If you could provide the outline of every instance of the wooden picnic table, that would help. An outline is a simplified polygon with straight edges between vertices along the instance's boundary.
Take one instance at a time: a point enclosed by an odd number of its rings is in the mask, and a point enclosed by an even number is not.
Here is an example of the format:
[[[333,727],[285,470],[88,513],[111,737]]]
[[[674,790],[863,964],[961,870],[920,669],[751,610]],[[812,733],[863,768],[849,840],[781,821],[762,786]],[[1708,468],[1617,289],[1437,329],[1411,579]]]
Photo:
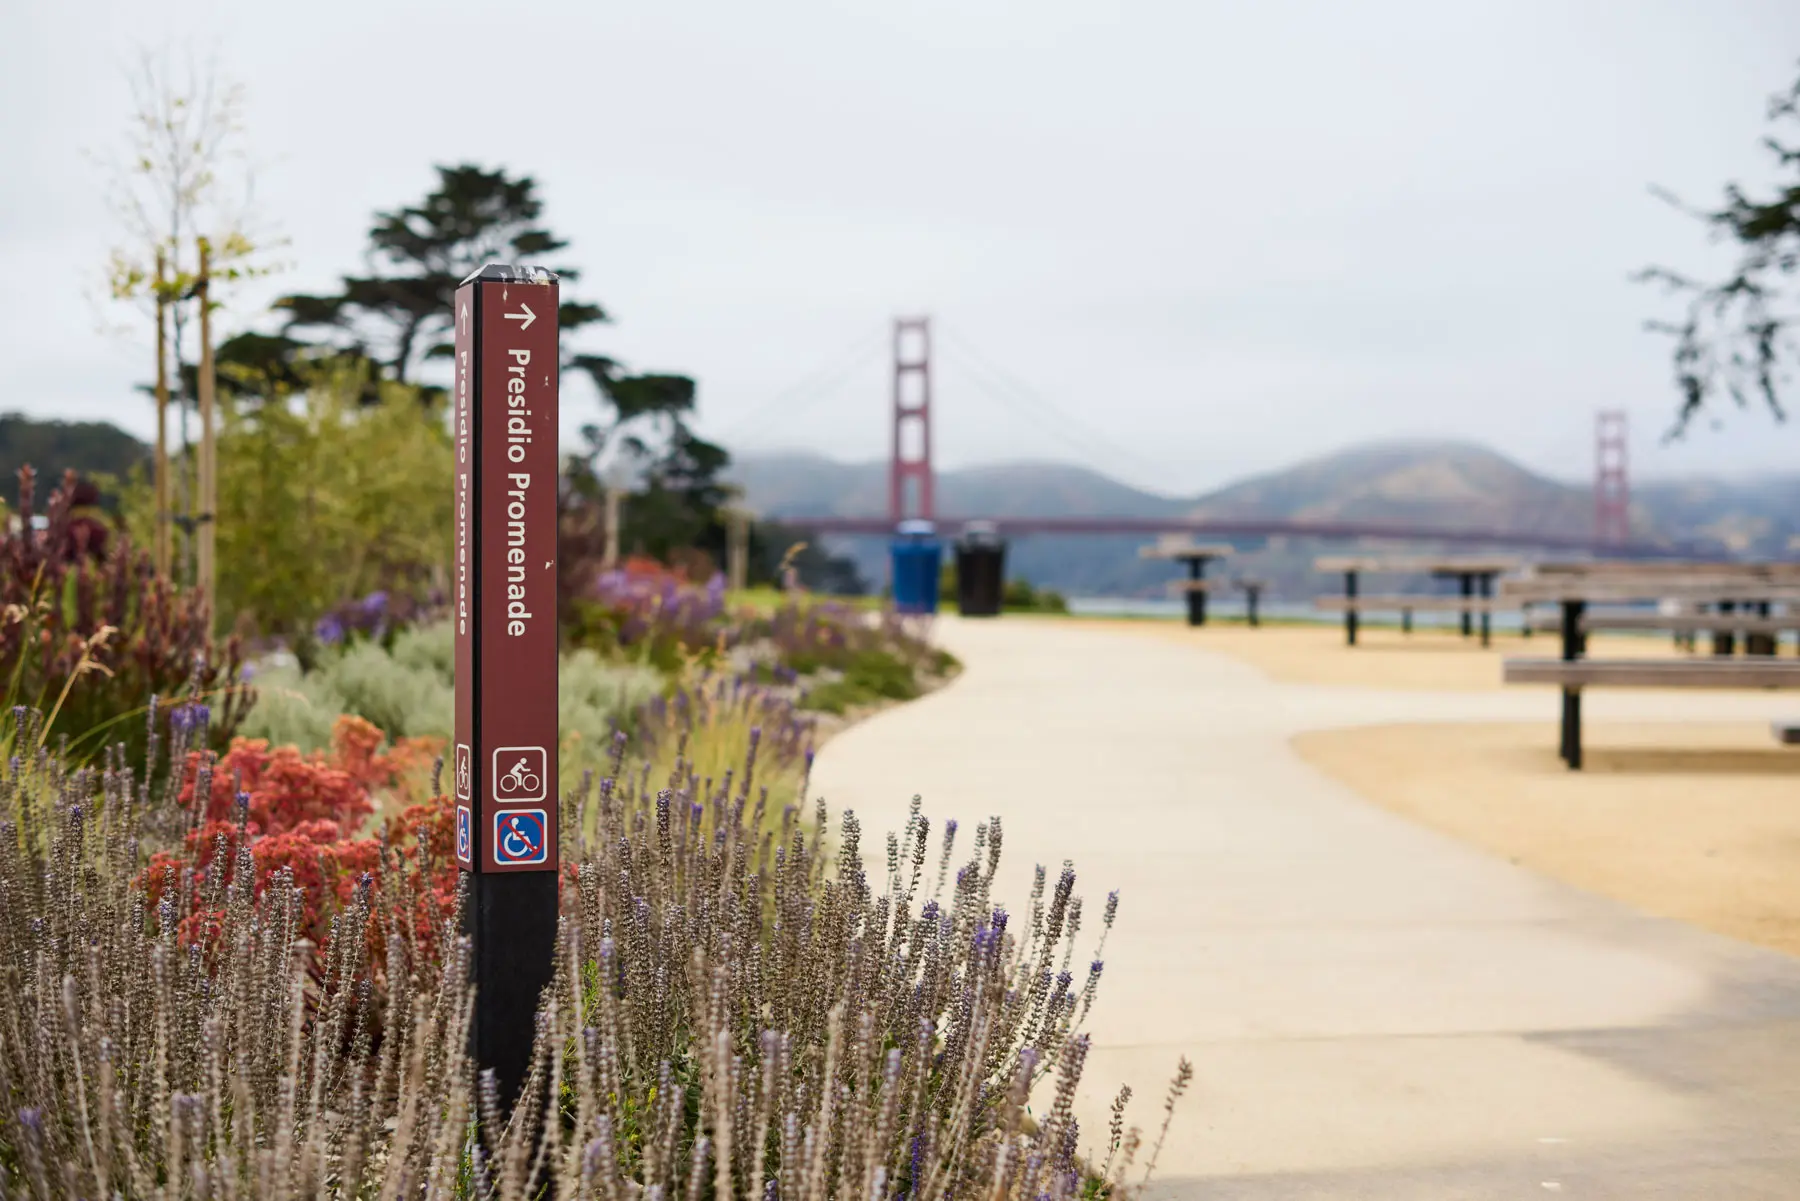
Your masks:
[[[1171,590],[1185,593],[1187,600],[1187,619],[1189,627],[1205,625],[1207,613],[1206,598],[1212,582],[1205,579],[1206,565],[1213,560],[1229,557],[1236,549],[1228,543],[1202,544],[1182,539],[1162,541],[1154,545],[1140,548],[1140,558],[1186,563],[1189,577],[1171,584]]]
[[[1695,635],[1706,633],[1712,636],[1712,653],[1718,657],[1735,654],[1738,636],[1742,635],[1744,654],[1771,656],[1778,653],[1780,634],[1800,631],[1800,605],[1790,602],[1787,614],[1774,614],[1772,601],[1745,602],[1741,609],[1733,601],[1720,601],[1710,605],[1694,602],[1673,613],[1654,613],[1638,610],[1611,612],[1587,608],[1580,619],[1583,633],[1606,631],[1649,631],[1670,633],[1677,646],[1692,650],[1696,647]],[[1539,628],[1554,631],[1560,628],[1559,618],[1547,618],[1539,623]]]
[[[1783,624],[1785,619],[1773,613],[1773,605],[1784,602],[1790,611],[1800,608],[1800,563],[1611,563],[1588,564],[1542,564],[1524,575],[1502,581],[1502,595],[1518,600],[1558,604],[1577,600],[1585,605],[1654,601],[1678,603],[1686,611],[1678,615],[1636,615],[1611,628],[1666,630],[1691,648],[1694,633],[1711,632],[1716,656],[1735,653],[1737,635],[1742,633],[1748,654],[1776,654],[1778,634],[1800,626]],[[1600,628],[1601,615],[1585,607],[1582,619],[1589,629]]]
[[[1321,597],[1315,603],[1322,609],[1343,609],[1346,645],[1356,646],[1360,611],[1387,609],[1401,612],[1402,632],[1411,633],[1413,611],[1446,610],[1461,613],[1461,635],[1470,637],[1478,615],[1481,645],[1490,645],[1494,581],[1504,573],[1517,569],[1524,561],[1514,556],[1410,556],[1327,556],[1315,560],[1315,570],[1344,575],[1344,594],[1340,597]],[[1403,574],[1427,574],[1438,579],[1457,579],[1461,597],[1431,596],[1359,596],[1359,577],[1366,573]]]
[[[1562,689],[1560,755],[1571,770],[1580,770],[1583,760],[1581,693],[1587,687],[1800,688],[1800,662],[1776,662],[1774,636],[1782,630],[1800,628],[1800,619],[1769,616],[1774,601],[1800,602],[1800,564],[1689,564],[1685,575],[1679,563],[1544,564],[1519,577],[1502,581],[1501,595],[1519,601],[1550,601],[1560,606],[1561,657],[1557,659],[1507,659],[1502,673],[1506,683],[1556,684]],[[1608,629],[1712,630],[1715,655],[1705,659],[1593,660],[1585,657],[1589,632]],[[1718,615],[1589,612],[1589,602],[1661,601],[1673,598],[1720,607]],[[1741,631],[1754,658],[1731,659],[1732,635]],[[1725,608],[1747,606],[1742,616]],[[1749,645],[1750,636],[1768,640]]]

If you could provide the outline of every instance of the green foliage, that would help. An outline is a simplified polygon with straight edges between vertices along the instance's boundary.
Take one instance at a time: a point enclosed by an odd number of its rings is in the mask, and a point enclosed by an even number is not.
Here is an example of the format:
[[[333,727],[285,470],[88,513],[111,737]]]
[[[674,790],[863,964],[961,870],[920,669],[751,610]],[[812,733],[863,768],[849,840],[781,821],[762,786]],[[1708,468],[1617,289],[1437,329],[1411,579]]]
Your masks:
[[[590,650],[579,649],[562,656],[559,678],[559,726],[562,752],[559,761],[564,788],[576,782],[584,770],[598,766],[610,751],[615,730],[630,730],[643,707],[656,698],[664,687],[663,677],[655,671],[638,665],[610,663]]]
[[[299,330],[323,330],[334,345],[360,353],[373,344],[372,356],[386,378],[407,382],[423,360],[451,354],[451,309],[454,292],[460,281],[486,263],[496,261],[535,265],[568,245],[542,224],[543,205],[532,178],[466,164],[437,168],[437,187],[418,204],[376,214],[369,236],[369,261],[378,268],[373,275],[343,277],[337,293],[283,296],[275,305],[287,315],[287,335]],[[607,318],[599,306],[565,300],[558,315],[563,334]],[[566,284],[575,281],[580,273],[567,265],[552,268]],[[271,344],[268,351],[282,357],[288,349]]]
[[[870,697],[843,679],[825,681],[808,690],[802,695],[800,704],[803,709],[840,716],[859,706],[869,703]]]
[[[236,339],[224,348],[227,360],[245,364],[270,381],[289,378],[308,353],[302,334],[321,334],[339,361],[372,367],[368,380],[412,381],[424,362],[453,352],[451,314],[454,292],[461,280],[487,262],[498,260],[537,265],[569,244],[544,223],[544,205],[532,177],[465,164],[438,167],[435,189],[417,204],[377,214],[369,235],[370,276],[344,276],[337,292],[286,296],[275,303],[288,317],[284,334]],[[567,264],[554,266],[563,290],[559,313],[564,373],[587,376],[604,402],[599,418],[582,426],[585,450],[571,457],[559,507],[559,552],[566,571],[578,575],[597,565],[604,534],[597,520],[603,497],[600,474],[602,461],[627,466],[638,480],[622,512],[620,544],[628,551],[666,559],[679,548],[723,548],[725,528],[717,512],[725,497],[718,477],[729,461],[725,450],[695,435],[687,423],[695,408],[696,384],[690,377],[669,373],[628,374],[613,357],[577,351],[567,344],[571,334],[609,319],[601,306],[567,298],[580,272]],[[437,399],[441,389],[420,388],[422,398]]]
[[[61,480],[67,470],[89,479],[122,479],[148,460],[148,447],[110,423],[37,420],[15,413],[0,415],[0,480],[17,480],[19,469],[29,466],[37,470],[33,504],[40,507],[47,501],[48,490]]]
[[[1002,608],[1009,611],[1057,614],[1067,614],[1069,610],[1066,598],[1059,592],[1046,588],[1036,588],[1028,580],[1014,579],[1006,582],[1002,596]]]
[[[339,603],[378,590],[416,597],[441,581],[449,561],[452,520],[452,441],[440,407],[402,385],[380,384],[381,404],[365,405],[358,400],[368,379],[361,370],[337,364],[318,365],[307,388],[293,395],[277,389],[259,404],[228,406],[219,440],[219,607],[224,621],[244,620],[260,634],[295,639],[306,635],[314,617]],[[140,475],[127,502],[135,526],[148,528],[153,500]]]
[[[728,679],[697,668],[682,673],[666,697],[659,697],[642,710],[637,735],[654,780],[681,779],[691,774],[701,780],[726,781],[752,761],[768,793],[764,816],[773,817],[790,804],[801,803],[802,775],[812,761],[814,722],[784,693],[741,679]]]
[[[917,698],[922,689],[914,667],[890,651],[883,649],[865,649],[854,652],[838,678],[825,680],[808,690],[802,698],[802,707],[811,710],[841,714],[853,708],[888,700],[901,701]]]
[[[694,435],[685,423],[692,406],[691,390],[680,407],[640,420],[644,415],[621,410],[609,425],[591,423],[583,427],[584,450],[568,456],[559,507],[559,531],[585,527],[596,534],[579,545],[562,538],[563,562],[577,579],[598,573],[604,528],[603,511],[606,486],[599,467],[612,447],[638,478],[619,506],[619,545],[623,553],[669,561],[697,549],[716,563],[723,562],[727,530],[721,510],[728,496],[719,477],[730,460],[725,450]],[[646,435],[649,427],[666,428],[660,451],[654,448]],[[640,431],[629,428],[634,421],[648,428]]]
[[[629,636],[635,625],[629,613],[596,600],[580,599],[571,602],[561,631],[565,645],[585,649],[610,659],[621,659],[656,670],[666,676],[676,675],[691,665],[710,666],[717,662],[716,638],[706,627],[659,623],[651,625],[635,637]]]
[[[257,677],[258,698],[243,724],[243,734],[309,750],[329,748],[337,716],[348,713],[368,720],[394,737],[426,737],[448,743],[453,730],[454,636],[450,622],[441,622],[397,633],[390,648],[368,640],[322,651],[315,670],[305,671],[295,664],[265,667]],[[576,650],[561,659],[559,678],[559,724],[564,742],[564,777],[600,761],[616,729],[630,729],[637,711],[660,693],[664,681],[656,671],[637,665],[609,663],[589,650]]]
[[[1715,234],[1738,244],[1740,255],[1730,274],[1722,282],[1704,283],[1658,266],[1640,272],[1640,280],[1659,283],[1686,299],[1686,311],[1679,320],[1652,322],[1650,327],[1675,339],[1672,363],[1681,400],[1675,428],[1680,433],[1721,390],[1742,409],[1759,400],[1778,420],[1785,419],[1784,390],[1793,385],[1792,367],[1799,360],[1800,290],[1793,281],[1800,266],[1800,146],[1783,142],[1779,128],[1763,139],[1785,178],[1767,196],[1752,196],[1735,183],[1726,186],[1723,206],[1710,210],[1689,210]],[[1770,100],[1767,116],[1771,125],[1800,124],[1800,78],[1790,88]]]
[[[871,649],[858,652],[852,659],[845,673],[846,681],[882,699],[907,700],[917,697],[921,691],[911,666],[890,651],[883,649]]]
[[[810,592],[839,597],[859,597],[870,593],[870,585],[860,572],[853,557],[830,553],[809,531],[775,522],[760,520],[750,524],[747,551],[747,584],[782,585],[783,566],[792,568],[800,586]]]
[[[1002,607],[1004,611],[1062,614],[1069,612],[1066,599],[1060,592],[1047,588],[1038,588],[1024,578],[1014,578],[1005,583],[1002,593]],[[954,564],[947,561],[940,570],[939,585],[939,601],[942,606],[954,606],[958,599],[957,582]]]

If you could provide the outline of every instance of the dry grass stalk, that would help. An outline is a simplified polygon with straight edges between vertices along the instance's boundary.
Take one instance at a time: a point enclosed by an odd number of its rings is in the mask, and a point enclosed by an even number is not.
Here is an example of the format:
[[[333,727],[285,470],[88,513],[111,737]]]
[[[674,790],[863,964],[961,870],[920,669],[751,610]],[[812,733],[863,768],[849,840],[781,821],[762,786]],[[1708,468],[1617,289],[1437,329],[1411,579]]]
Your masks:
[[[1113,1158],[1139,1144],[1116,1107],[1105,1167],[1089,1168],[1073,1105],[1089,1043],[1077,1030],[1101,965],[1077,984],[1070,970],[1081,921],[1072,868],[1034,890],[1028,923],[1016,923],[991,895],[1004,837],[998,819],[982,824],[959,868],[952,822],[937,839],[917,803],[875,878],[864,863],[858,819],[846,812],[830,841],[823,803],[805,824],[792,806],[773,816],[754,778],[754,746],[742,772],[705,780],[682,762],[659,789],[619,769],[565,799],[568,851],[558,974],[540,1009],[535,1065],[520,1102],[509,1114],[465,1053],[472,1008],[467,945],[451,930],[418,930],[423,867],[391,851],[337,914],[321,949],[297,939],[303,898],[285,869],[259,880],[248,847],[222,845],[210,872],[186,872],[152,913],[141,886],[146,818],[171,804],[113,756],[104,769],[67,771],[48,751],[0,771],[7,823],[0,844],[0,1181],[6,1197],[521,1197],[542,1195],[644,1201],[1097,1197],[1127,1192]],[[177,931],[195,896],[218,918],[194,938]],[[1035,1119],[1025,1108],[1035,1094],[1049,1103]]]

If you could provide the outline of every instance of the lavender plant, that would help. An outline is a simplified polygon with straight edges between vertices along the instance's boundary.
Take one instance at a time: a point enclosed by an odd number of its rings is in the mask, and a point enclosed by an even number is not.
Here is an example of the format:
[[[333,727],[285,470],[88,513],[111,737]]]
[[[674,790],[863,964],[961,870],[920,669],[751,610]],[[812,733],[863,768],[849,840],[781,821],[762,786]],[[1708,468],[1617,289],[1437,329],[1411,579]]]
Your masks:
[[[316,620],[312,628],[312,636],[320,647],[333,647],[361,641],[376,642],[391,648],[396,637],[409,630],[444,620],[449,609],[447,597],[439,590],[429,590],[419,595],[395,594],[385,590],[376,590],[362,597],[341,602]]]
[[[672,573],[620,570],[598,573],[587,593],[571,602],[565,628],[569,641],[608,654],[624,653],[666,670],[674,670],[688,657],[727,650],[740,637],[740,628],[726,608],[724,578],[716,575],[705,587],[695,587]]]
[[[755,753],[759,778],[771,793],[767,809],[771,814],[800,801],[815,742],[815,725],[811,716],[801,711],[786,691],[756,684],[742,676],[728,677],[701,670],[691,674],[665,694],[651,699],[637,712],[638,749],[653,778],[666,779],[673,772],[686,772],[704,779],[723,779]]]
[[[803,677],[816,701],[810,707],[840,712],[853,705],[910,698],[921,693],[928,677],[946,675],[955,661],[927,641],[928,627],[917,619],[890,612],[874,612],[805,595],[789,596],[770,613],[728,604],[722,575],[699,587],[654,564],[640,564],[595,575],[584,592],[570,600],[564,631],[567,643],[638,659],[674,676],[696,663],[715,667],[726,661],[761,683],[791,684]]]
[[[1040,882],[1017,920],[993,896],[1004,834],[997,819],[979,826],[963,851],[953,822],[936,834],[917,804],[871,870],[855,815],[843,814],[833,836],[823,802],[805,826],[792,805],[766,824],[754,738],[742,768],[710,780],[684,759],[662,780],[625,767],[621,739],[605,774],[564,799],[569,842],[557,974],[540,1007],[534,1069],[510,1112],[464,1053],[473,999],[457,924],[420,918],[432,865],[427,849],[388,845],[317,948],[297,938],[303,897],[291,866],[260,874],[248,830],[220,838],[208,869],[184,868],[150,905],[142,881],[145,816],[170,801],[112,755],[101,769],[70,769],[45,750],[0,770],[6,812],[0,874],[0,1189],[40,1197],[526,1197],[682,1199],[1062,1198],[1121,1194],[1138,1135],[1114,1129],[1105,1172],[1090,1160],[1073,1108],[1089,1044],[1078,1026],[1096,997],[1100,959],[1078,971],[1082,908],[1071,866]],[[199,927],[182,920],[192,907],[217,918]]]

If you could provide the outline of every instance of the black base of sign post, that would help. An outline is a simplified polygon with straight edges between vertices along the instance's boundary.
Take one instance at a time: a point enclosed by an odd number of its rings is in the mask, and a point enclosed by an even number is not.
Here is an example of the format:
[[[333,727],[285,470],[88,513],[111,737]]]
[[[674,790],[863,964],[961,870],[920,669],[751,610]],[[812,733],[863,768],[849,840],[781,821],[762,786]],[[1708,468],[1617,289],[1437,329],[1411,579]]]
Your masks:
[[[558,876],[554,873],[472,874],[465,930],[472,940],[472,968],[478,991],[471,1036],[477,1065],[494,1071],[503,1105],[516,1101],[529,1070],[536,1030],[535,1017],[541,996],[553,977],[558,916]]]

